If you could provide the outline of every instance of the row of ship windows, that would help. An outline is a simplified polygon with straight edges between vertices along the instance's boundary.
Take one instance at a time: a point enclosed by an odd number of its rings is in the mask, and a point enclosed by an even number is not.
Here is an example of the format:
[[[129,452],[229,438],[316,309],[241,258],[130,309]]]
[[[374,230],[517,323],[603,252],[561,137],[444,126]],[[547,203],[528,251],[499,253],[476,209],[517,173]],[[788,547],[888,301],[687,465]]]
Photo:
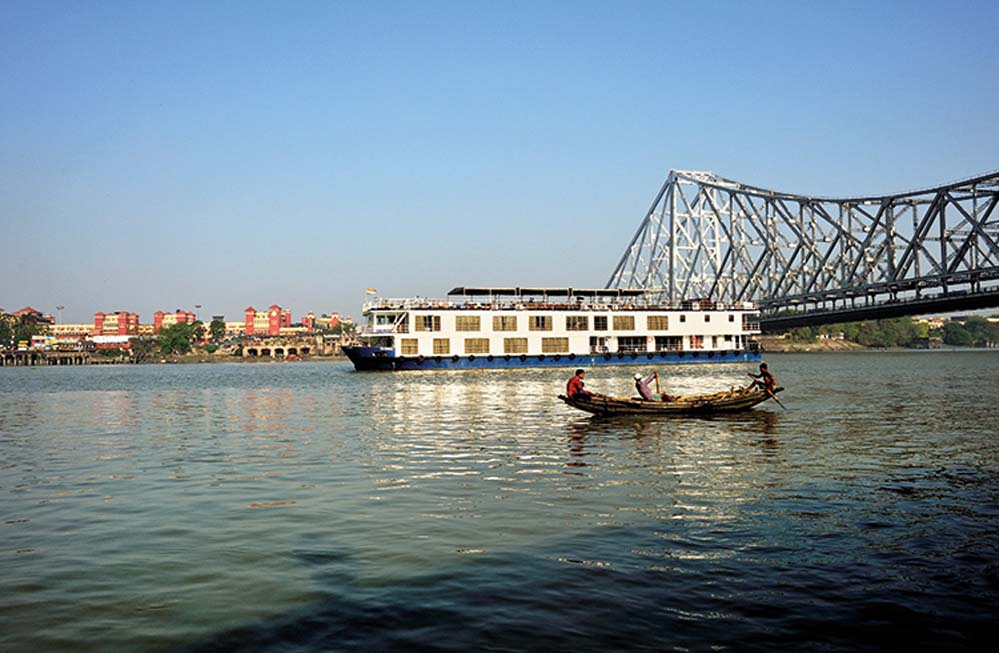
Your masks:
[[[416,315],[414,319],[414,331],[441,331],[441,317],[437,315]],[[481,332],[480,316],[455,316],[455,330],[465,332]],[[518,330],[518,316],[492,316],[492,328],[493,332],[514,331]],[[565,315],[565,331],[590,331],[590,316],[582,315]],[[546,315],[527,316],[529,331],[553,331],[553,317]],[[669,329],[669,315],[648,315],[646,319],[646,328],[650,331],[664,331]],[[612,316],[613,331],[628,331],[635,330],[635,315]],[[608,331],[608,316],[593,316],[593,331]],[[711,314],[704,314],[704,322],[710,322]],[[735,316],[731,314],[727,316],[729,322],[735,322]],[[679,315],[680,323],[686,322],[686,315]]]
[[[569,353],[569,339],[562,337],[542,338],[541,352],[545,354],[554,354]],[[487,338],[464,338],[464,354],[490,354],[490,340]],[[528,354],[528,338],[503,338],[503,354]],[[645,337],[634,337],[632,338],[619,338],[619,351],[645,351],[648,347],[648,342]],[[682,346],[682,338],[678,336],[657,337],[655,339],[655,349],[659,351],[680,350]],[[419,355],[418,338],[400,338],[400,355]],[[433,343],[433,355],[451,355],[451,342],[449,338],[434,338]],[[704,349],[705,336],[689,336],[689,349]],[[719,347],[719,336],[711,336],[712,349]],[[722,338],[725,343],[732,343],[732,336],[727,335]],[[591,343],[591,348],[597,347],[597,343]]]

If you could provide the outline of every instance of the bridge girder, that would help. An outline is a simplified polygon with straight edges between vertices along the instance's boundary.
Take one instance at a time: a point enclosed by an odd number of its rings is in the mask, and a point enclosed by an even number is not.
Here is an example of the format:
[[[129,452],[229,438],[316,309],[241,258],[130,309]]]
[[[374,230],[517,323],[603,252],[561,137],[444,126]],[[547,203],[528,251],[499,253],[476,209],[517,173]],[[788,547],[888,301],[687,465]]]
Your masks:
[[[673,170],[668,176],[607,283],[607,288],[641,288],[658,291],[668,301],[707,296],[723,302],[755,301],[766,317],[792,313],[822,312],[900,302],[924,307],[927,299],[991,292],[999,281],[999,172],[932,188],[884,196],[834,199],[778,192],[719,177],[715,173]]]

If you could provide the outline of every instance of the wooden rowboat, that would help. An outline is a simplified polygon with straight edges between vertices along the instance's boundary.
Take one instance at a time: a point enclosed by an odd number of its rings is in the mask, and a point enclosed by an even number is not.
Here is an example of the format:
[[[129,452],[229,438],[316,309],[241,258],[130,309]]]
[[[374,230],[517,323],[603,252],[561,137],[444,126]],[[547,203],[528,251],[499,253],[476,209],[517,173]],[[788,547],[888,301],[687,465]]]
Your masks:
[[[599,394],[574,398],[559,394],[559,399],[574,408],[600,416],[623,415],[674,415],[707,414],[748,410],[762,402],[776,397],[761,389],[751,388],[735,388],[731,390],[714,393],[673,397],[665,401],[650,401],[638,398],[615,397]],[[775,387],[774,393],[782,391],[783,387]]]

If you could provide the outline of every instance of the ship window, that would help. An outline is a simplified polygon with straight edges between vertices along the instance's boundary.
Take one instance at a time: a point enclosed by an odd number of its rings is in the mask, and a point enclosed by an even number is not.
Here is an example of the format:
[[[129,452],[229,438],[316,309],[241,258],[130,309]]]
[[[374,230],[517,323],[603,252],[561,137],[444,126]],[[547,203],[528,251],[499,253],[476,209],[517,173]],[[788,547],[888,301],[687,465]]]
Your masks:
[[[681,314],[679,317],[679,321],[682,323],[685,323],[686,321],[686,316],[685,314]]]
[[[703,336],[696,336],[692,335],[690,338],[690,349],[703,349]]]
[[[504,354],[523,354],[528,352],[528,342],[527,338],[504,338]]]
[[[710,322],[710,318],[711,318],[710,314],[705,314],[704,317],[704,321],[706,322]]]
[[[529,329],[532,331],[552,331],[552,320],[551,316],[537,315],[529,316]]]
[[[517,316],[493,316],[493,331],[517,331]]]
[[[489,338],[466,338],[464,341],[464,353],[469,354],[489,354]]]
[[[456,316],[456,331],[475,332],[480,331],[480,316]]]
[[[582,315],[570,315],[566,317],[566,331],[589,331],[588,316]]]
[[[607,316],[594,316],[594,322],[593,329],[596,331],[606,331],[608,328],[608,320]]]
[[[649,315],[647,318],[647,329],[650,331],[664,331],[668,330],[668,315]]]
[[[656,351],[676,351],[681,349],[682,343],[682,338],[678,336],[655,336],[655,345]]]
[[[728,320],[729,322],[733,322],[735,321],[735,317],[734,314],[729,314],[728,316]]]
[[[712,348],[714,349],[718,347],[718,336],[712,336]]]
[[[542,353],[568,353],[569,349],[569,342],[568,338],[556,337],[550,338],[542,338]]]
[[[424,315],[415,317],[415,331],[441,331],[441,320],[439,315]]]
[[[616,331],[631,331],[635,329],[634,320],[634,316],[613,316],[613,329]]]
[[[446,355],[450,354],[450,340],[447,338],[435,338],[433,341],[433,353],[436,355]]]
[[[402,355],[418,355],[418,340],[415,338],[401,338],[401,351]]]
[[[647,339],[643,336],[632,336],[628,337],[618,337],[618,352],[638,352],[645,351],[647,347]]]

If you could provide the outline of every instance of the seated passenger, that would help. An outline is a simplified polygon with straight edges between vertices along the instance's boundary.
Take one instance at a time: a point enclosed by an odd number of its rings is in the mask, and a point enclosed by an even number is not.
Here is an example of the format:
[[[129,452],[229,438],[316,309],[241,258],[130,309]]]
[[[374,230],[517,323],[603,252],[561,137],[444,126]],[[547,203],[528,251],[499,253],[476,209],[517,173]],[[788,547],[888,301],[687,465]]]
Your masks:
[[[658,379],[658,372],[653,370],[653,373],[643,378],[639,372],[634,375],[636,389],[642,399],[649,401],[657,401],[661,399],[660,395],[653,394],[648,384],[654,379]]]

